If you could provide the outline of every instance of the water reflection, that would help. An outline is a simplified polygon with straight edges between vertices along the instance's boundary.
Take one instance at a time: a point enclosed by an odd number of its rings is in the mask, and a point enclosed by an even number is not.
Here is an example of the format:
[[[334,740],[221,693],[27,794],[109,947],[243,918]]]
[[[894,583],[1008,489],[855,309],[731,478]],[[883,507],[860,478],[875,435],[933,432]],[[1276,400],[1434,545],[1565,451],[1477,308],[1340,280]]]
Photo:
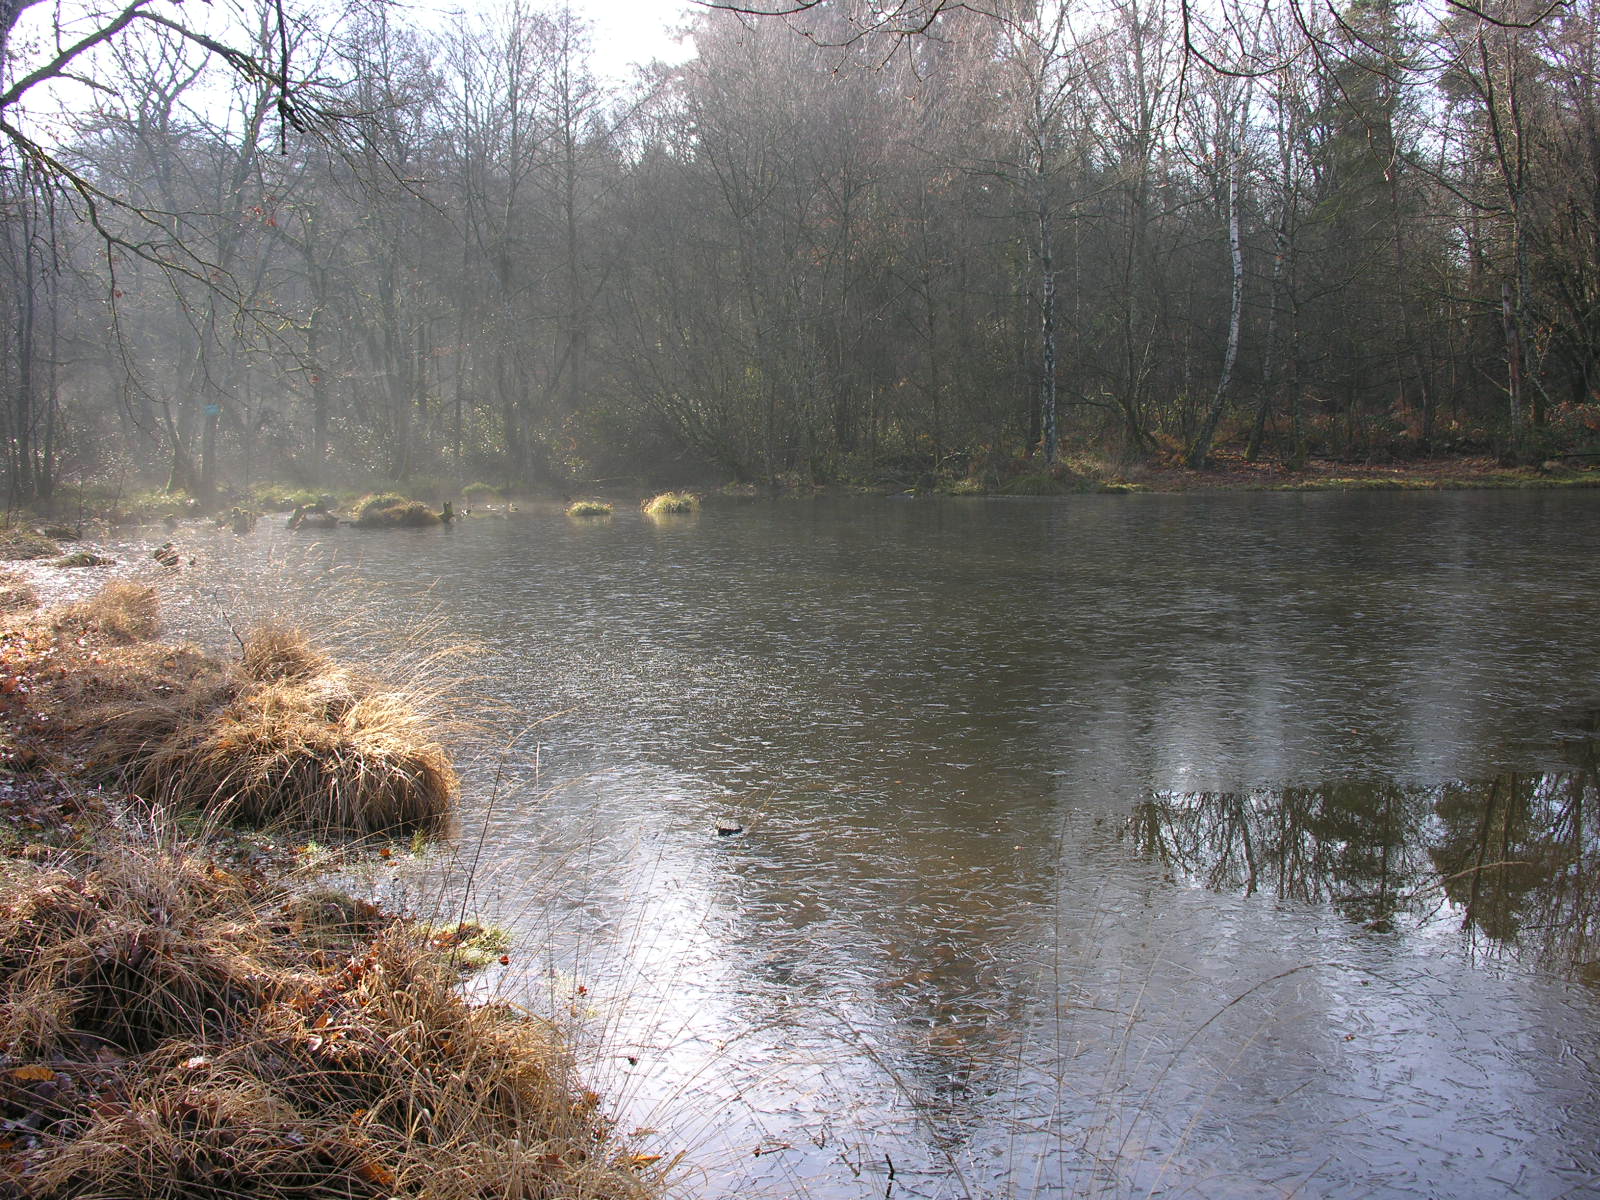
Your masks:
[[[1359,928],[1383,932],[1448,916],[1458,920],[1479,953],[1525,958],[1600,985],[1595,940],[1600,914],[1600,785],[1594,770],[1509,774],[1420,788],[1365,781],[1234,792],[1156,793],[1135,807],[1125,831],[1134,852],[1159,863],[1171,874],[1214,890],[1331,905]]]

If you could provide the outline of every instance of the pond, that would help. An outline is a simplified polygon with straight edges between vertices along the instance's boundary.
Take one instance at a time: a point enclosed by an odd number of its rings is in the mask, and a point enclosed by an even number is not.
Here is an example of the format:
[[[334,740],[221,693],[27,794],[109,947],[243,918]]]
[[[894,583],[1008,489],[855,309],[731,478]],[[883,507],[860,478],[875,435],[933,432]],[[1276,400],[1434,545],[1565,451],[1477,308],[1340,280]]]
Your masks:
[[[1600,497],[1540,492],[1082,497],[1061,501],[855,499],[717,506],[691,518],[570,520],[553,508],[472,516],[450,529],[304,536],[267,524],[248,538],[193,534],[199,560],[169,601],[179,627],[210,638],[256,611],[291,615],[367,654],[410,629],[479,647],[460,667],[501,747],[473,761],[461,842],[428,881],[381,880],[414,903],[468,903],[516,929],[519,950],[482,985],[574,1016],[596,1088],[652,1153],[679,1154],[683,1191],[712,1197],[1220,1196],[1571,1196],[1600,1194],[1600,947],[1595,715],[1600,709]]]

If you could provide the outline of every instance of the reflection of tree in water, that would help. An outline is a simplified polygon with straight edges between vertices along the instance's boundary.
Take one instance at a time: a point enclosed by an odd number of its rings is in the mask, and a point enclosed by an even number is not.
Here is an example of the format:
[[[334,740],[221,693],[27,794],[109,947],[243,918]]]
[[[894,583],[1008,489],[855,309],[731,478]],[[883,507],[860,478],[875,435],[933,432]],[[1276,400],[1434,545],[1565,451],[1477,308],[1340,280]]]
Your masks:
[[[1593,879],[1600,866],[1600,822],[1596,809],[1596,775],[1591,769],[1572,773],[1504,775],[1484,784],[1451,784],[1442,789],[1437,807],[1441,830],[1430,850],[1449,900],[1463,911],[1468,930],[1487,936],[1491,949],[1517,949],[1553,964],[1573,967],[1588,980],[1600,982],[1596,940],[1600,911]]]
[[[1281,899],[1334,903],[1351,919],[1376,928],[1386,926],[1416,887],[1427,867],[1421,833],[1429,814],[1429,792],[1364,782],[1218,793],[1156,793],[1136,808],[1128,828],[1138,852],[1163,863],[1170,870],[1218,891],[1267,892]]]
[[[1126,827],[1136,852],[1162,864],[1170,873],[1214,889],[1332,905],[1365,928],[1389,929],[1403,916],[1419,922],[1446,905],[1459,914],[1474,944],[1496,952],[1526,955],[1600,981],[1600,890],[1593,881],[1600,866],[1600,813],[1597,809],[1597,771],[1590,767],[1574,772],[1501,775],[1483,782],[1452,782],[1432,789],[1362,782],[1214,793],[1156,793],[1136,807]]]
[[[802,1037],[814,1038],[817,1058],[845,1046],[865,1052],[914,1115],[918,1135],[945,1157],[959,1154],[972,1125],[983,1113],[983,1098],[1009,1081],[1023,1001],[1024,976],[1006,950],[1021,935],[1015,914],[1037,912],[1050,885],[1045,852],[1020,854],[1011,831],[968,817],[937,832],[922,827],[889,839],[882,828],[866,825],[858,831],[837,820],[827,839],[808,839],[811,861],[773,869],[772,859],[729,864],[746,879],[745,908],[749,916],[741,971],[751,991],[784,996],[795,1015],[809,1008]]]

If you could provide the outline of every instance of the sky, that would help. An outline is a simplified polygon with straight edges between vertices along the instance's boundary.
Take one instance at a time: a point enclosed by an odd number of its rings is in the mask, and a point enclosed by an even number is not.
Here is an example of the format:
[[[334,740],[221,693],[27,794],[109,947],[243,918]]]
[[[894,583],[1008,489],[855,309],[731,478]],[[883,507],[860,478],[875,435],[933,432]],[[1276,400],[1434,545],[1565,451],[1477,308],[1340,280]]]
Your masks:
[[[687,49],[668,35],[667,27],[686,23],[692,5],[682,0],[572,0],[573,9],[582,13],[593,23],[596,70],[601,75],[622,76],[633,62],[649,62],[653,57],[676,62],[686,56]]]
[[[672,63],[687,58],[690,49],[670,36],[668,28],[685,24],[696,5],[690,0],[568,0],[573,11],[585,17],[593,27],[594,68],[599,76],[620,79],[629,76],[633,63],[647,63],[656,57]],[[498,0],[410,0],[415,7],[445,13],[466,9],[500,8]],[[562,0],[532,0],[535,7],[558,8]]]
[[[680,63],[692,54],[692,45],[673,36],[668,30],[686,24],[698,6],[693,0],[567,0],[573,10],[592,23],[593,68],[600,79],[621,82],[631,77],[633,64],[659,59]],[[93,102],[84,86],[74,81],[57,81],[30,94],[30,107],[35,122],[31,133],[51,142],[52,115],[61,109],[78,110]],[[13,49],[32,39],[42,43],[32,48],[41,52],[49,46],[51,21],[63,15],[72,20],[81,7],[72,0],[64,4],[38,4],[26,9],[13,37]],[[502,0],[401,0],[402,8],[409,8],[417,25],[444,27],[448,15],[465,10],[502,8]],[[533,7],[558,8],[563,0],[529,0]],[[226,20],[232,6],[218,6],[219,20]]]

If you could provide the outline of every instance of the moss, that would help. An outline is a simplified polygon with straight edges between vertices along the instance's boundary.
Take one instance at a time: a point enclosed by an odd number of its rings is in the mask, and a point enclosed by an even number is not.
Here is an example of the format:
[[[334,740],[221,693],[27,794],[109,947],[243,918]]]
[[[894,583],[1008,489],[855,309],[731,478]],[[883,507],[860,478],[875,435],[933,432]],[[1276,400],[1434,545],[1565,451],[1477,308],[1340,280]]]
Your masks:
[[[452,962],[463,972],[480,972],[508,955],[513,947],[513,940],[509,932],[501,926],[484,924],[474,919],[459,922],[419,923],[415,929],[428,945],[449,955]]]
[[[650,499],[643,504],[643,512],[652,516],[692,514],[699,511],[700,501],[694,494],[685,492],[664,492]]]
[[[78,551],[55,560],[53,565],[65,568],[79,568],[102,567],[115,565],[116,560],[90,551]]]
[[[604,517],[613,515],[613,506],[608,502],[589,500],[580,500],[569,505],[566,510],[566,514],[570,517]]]

